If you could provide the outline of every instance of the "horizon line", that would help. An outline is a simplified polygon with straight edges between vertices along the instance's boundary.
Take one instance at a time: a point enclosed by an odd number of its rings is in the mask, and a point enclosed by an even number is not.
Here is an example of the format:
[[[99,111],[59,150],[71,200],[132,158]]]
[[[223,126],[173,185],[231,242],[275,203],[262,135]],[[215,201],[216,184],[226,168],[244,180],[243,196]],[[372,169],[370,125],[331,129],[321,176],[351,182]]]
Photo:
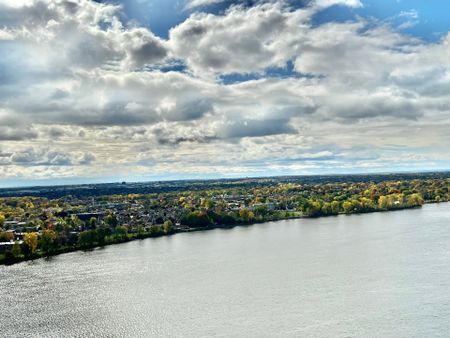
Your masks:
[[[189,178],[167,179],[155,179],[131,181],[124,180],[106,181],[102,182],[66,183],[42,184],[34,184],[19,186],[10,186],[2,187],[0,184],[0,190],[34,188],[62,187],[94,185],[123,184],[139,184],[163,182],[178,182],[201,181],[243,180],[248,179],[263,179],[290,178],[311,177],[356,176],[366,176],[364,175],[373,176],[386,175],[403,174],[412,175],[417,174],[450,173],[450,168],[445,169],[428,169],[408,171],[383,171],[377,172],[333,173],[325,174],[327,173],[309,174],[298,174],[250,176],[207,178]],[[82,179],[75,177],[71,179]],[[85,180],[88,181],[89,177]]]

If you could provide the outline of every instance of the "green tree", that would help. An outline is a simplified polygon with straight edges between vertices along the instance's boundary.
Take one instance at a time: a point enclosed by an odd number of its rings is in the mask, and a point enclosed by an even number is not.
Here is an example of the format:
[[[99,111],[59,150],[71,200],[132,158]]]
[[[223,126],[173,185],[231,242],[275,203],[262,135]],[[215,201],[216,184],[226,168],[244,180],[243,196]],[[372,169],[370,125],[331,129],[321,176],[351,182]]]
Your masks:
[[[374,203],[370,198],[362,197],[359,201],[360,205],[360,209],[363,211],[371,211],[375,209],[375,207]]]
[[[153,237],[160,236],[164,234],[164,231],[162,227],[158,225],[152,225],[150,228],[150,236]]]
[[[43,251],[47,252],[51,252],[54,248],[54,243],[56,238],[56,234],[55,231],[51,230],[43,230],[40,241],[40,244]]]
[[[106,240],[105,240],[107,235],[108,236],[110,233],[110,229],[109,229],[104,226],[100,226],[95,230],[96,236],[96,241],[97,241],[99,245],[104,245]]]
[[[410,206],[419,206],[423,205],[424,201],[421,195],[417,193],[415,193],[408,196],[407,197],[407,204]]]
[[[302,211],[305,216],[314,217],[320,216],[322,213],[322,205],[320,201],[309,199],[302,206]]]
[[[143,225],[138,225],[137,230],[137,237],[139,238],[143,238],[145,235],[145,229]]]
[[[268,209],[265,205],[259,205],[255,207],[255,209],[254,213],[258,216],[260,216],[264,217],[269,214]]]
[[[246,208],[241,208],[239,211],[239,216],[242,220],[242,221],[246,222],[250,222],[254,220],[255,218],[254,213],[250,210]]]
[[[354,199],[352,201],[351,199],[352,207],[352,211],[355,212],[360,212],[362,209],[362,205],[359,200]]]
[[[59,232],[63,232],[64,230],[65,225],[66,227],[66,222],[63,218],[59,218],[56,222],[55,226],[55,230],[59,233]]]
[[[173,222],[170,220],[166,220],[163,225],[163,229],[166,234],[168,234],[172,233],[174,229],[173,228]]]
[[[333,214],[338,214],[340,210],[340,203],[338,201],[334,200],[331,203],[331,209]]]
[[[104,221],[109,227],[113,228],[117,226],[118,225],[118,221],[115,215],[113,214],[109,214],[105,217]]]
[[[82,226],[83,222],[79,219],[77,215],[71,215],[70,219],[69,220],[68,225],[72,226],[73,228],[77,228]]]
[[[115,234],[116,238],[120,239],[124,239],[128,237],[127,236],[128,231],[127,227],[123,226],[117,226],[115,230]]]
[[[14,258],[19,258],[22,254],[21,246],[20,245],[18,241],[15,241],[12,248],[11,253]]]
[[[201,211],[193,211],[195,212],[191,212],[185,216],[182,220],[182,223],[191,227],[204,227],[208,226],[211,222],[211,221],[206,213]]]
[[[89,225],[91,229],[95,229],[97,224],[97,219],[95,217],[91,217],[89,221]]]
[[[78,245],[83,248],[86,248],[91,247],[94,245],[96,238],[96,232],[92,230],[87,230],[79,233],[78,238]]]
[[[3,213],[0,213],[0,227],[3,227],[5,222],[5,217]]]
[[[344,201],[342,206],[343,208],[344,213],[348,214],[352,212],[353,210],[353,205],[351,201]]]
[[[322,207],[321,209],[321,213],[324,215],[328,215],[332,214],[332,211],[331,204],[327,202],[325,202]]]

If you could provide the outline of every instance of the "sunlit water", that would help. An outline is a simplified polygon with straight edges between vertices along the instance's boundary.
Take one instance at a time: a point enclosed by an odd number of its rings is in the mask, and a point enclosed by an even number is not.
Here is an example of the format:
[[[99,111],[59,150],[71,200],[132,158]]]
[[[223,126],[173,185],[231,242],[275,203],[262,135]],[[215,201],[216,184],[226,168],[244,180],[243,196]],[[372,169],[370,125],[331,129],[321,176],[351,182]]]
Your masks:
[[[179,234],[169,237],[136,241],[87,252],[77,252],[7,267],[0,265],[0,336],[7,337],[321,337],[448,337],[450,330],[450,204],[426,205],[421,209],[372,214],[275,222],[231,229]]]

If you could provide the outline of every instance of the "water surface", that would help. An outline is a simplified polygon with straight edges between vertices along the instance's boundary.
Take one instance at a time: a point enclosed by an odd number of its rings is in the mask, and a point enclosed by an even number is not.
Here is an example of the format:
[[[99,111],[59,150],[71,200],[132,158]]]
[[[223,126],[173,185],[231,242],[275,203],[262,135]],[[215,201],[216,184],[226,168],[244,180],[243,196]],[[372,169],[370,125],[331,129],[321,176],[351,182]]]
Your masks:
[[[179,234],[169,237],[136,241],[87,252],[77,252],[10,266],[0,266],[0,337],[282,337],[446,337],[450,329],[450,204],[425,205],[422,209],[325,218],[281,221],[231,229]]]

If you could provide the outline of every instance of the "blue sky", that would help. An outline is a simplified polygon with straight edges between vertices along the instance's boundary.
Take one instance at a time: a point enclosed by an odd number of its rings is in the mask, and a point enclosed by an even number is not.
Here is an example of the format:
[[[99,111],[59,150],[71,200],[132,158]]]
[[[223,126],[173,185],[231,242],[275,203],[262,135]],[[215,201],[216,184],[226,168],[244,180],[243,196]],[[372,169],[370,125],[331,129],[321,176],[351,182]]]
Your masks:
[[[279,0],[131,0],[123,1],[63,0],[0,0],[0,186],[197,178],[437,170],[450,169],[450,89],[450,40],[449,1],[341,0],[287,1]]]
[[[318,15],[316,19],[319,24],[324,22],[353,20],[357,15],[366,18],[374,18],[399,25],[408,20],[414,21],[413,26],[403,29],[404,32],[427,40],[434,41],[446,34],[450,28],[450,20],[447,19],[450,12],[450,2],[445,0],[362,0],[363,8],[349,8],[345,6],[332,6]],[[128,18],[133,19],[150,28],[157,35],[167,39],[169,29],[184,21],[193,11],[186,8],[183,0],[133,0],[123,1],[117,0],[112,2],[122,5]],[[218,14],[224,11],[229,5],[241,1],[225,1],[225,3],[200,7],[203,11]],[[290,1],[293,8],[304,7],[306,1]],[[415,13],[417,14],[417,18],[410,18]]]
[[[359,15],[365,18],[373,17],[399,26],[407,20],[412,21],[412,26],[401,30],[404,32],[429,41],[436,41],[446,34],[450,28],[450,22],[447,15],[450,11],[450,2],[443,0],[432,0],[428,1],[418,0],[364,0],[362,8],[350,10],[341,6],[335,6],[322,13],[326,20],[346,20],[354,18],[355,15]]]
[[[355,8],[339,5],[332,6],[314,16],[313,20],[316,25],[332,22],[341,22],[352,21],[359,17],[369,20],[377,20],[400,28],[400,31],[426,41],[434,42],[440,40],[450,29],[450,21],[447,14],[450,13],[450,1],[440,0],[425,1],[421,0],[362,0],[363,6]],[[232,5],[243,5],[250,6],[258,1],[238,1],[228,0],[218,4],[206,5],[191,9],[186,7],[186,2],[182,0],[130,0],[124,1],[117,0],[113,1],[99,1],[113,3],[123,6],[126,18],[149,28],[157,35],[165,39],[168,38],[170,29],[186,20],[191,14],[200,9],[204,12],[220,15]],[[264,74],[229,74],[221,78],[225,84],[235,83],[268,76],[297,76],[292,70],[292,63],[288,62],[285,67],[267,69]],[[303,8],[308,5],[308,1],[295,0],[288,2],[292,8]]]

